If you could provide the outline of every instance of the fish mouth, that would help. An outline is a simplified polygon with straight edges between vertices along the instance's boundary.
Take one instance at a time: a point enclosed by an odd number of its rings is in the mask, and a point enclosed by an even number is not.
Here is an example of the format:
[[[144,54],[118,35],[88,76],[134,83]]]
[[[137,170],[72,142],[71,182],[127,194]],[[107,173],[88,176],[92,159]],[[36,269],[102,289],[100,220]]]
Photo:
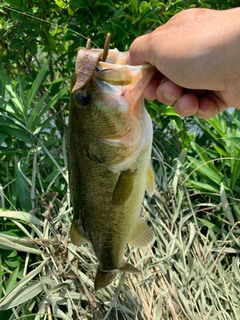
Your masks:
[[[116,94],[121,98],[125,98],[130,101],[132,105],[141,97],[145,89],[149,83],[155,71],[155,67],[149,64],[134,66],[128,65],[127,62],[128,52],[121,52],[116,49],[112,49],[108,51],[106,62],[100,61],[103,50],[97,49],[79,49],[75,69],[75,75],[74,82],[72,86],[71,93],[73,93],[86,87],[92,80],[96,85],[99,88],[98,93],[107,92],[105,93]],[[120,91],[119,87],[122,88]]]
[[[152,130],[151,121],[144,106],[144,102],[143,93],[150,81],[155,71],[155,67],[149,64],[137,66],[126,65],[127,53],[123,53],[116,50],[109,50],[109,54],[107,62],[99,61],[93,76],[93,80],[96,92],[95,93],[98,98],[103,104],[108,105],[111,109],[117,108],[120,112],[125,113],[126,122],[120,130],[115,134],[104,136],[99,136],[98,140],[107,145],[117,148],[119,157],[125,159],[118,162],[108,164],[110,170],[114,172],[119,172],[128,168],[136,159],[146,142],[152,140]]]
[[[131,101],[131,106],[133,107],[142,95],[144,91],[149,83],[155,71],[155,67],[149,64],[146,64],[138,66],[133,66],[126,64],[126,61],[128,53],[126,52],[120,52],[116,49],[110,50],[106,62],[99,61],[96,69],[93,75],[93,77],[99,89],[99,92],[117,95],[121,98]]]

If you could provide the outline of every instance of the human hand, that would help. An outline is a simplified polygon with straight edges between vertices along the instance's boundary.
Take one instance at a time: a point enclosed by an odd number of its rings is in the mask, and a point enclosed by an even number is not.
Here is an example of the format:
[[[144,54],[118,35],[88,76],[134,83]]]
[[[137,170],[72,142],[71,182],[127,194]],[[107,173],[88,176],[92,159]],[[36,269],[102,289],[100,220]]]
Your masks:
[[[240,8],[220,11],[206,9],[189,9],[181,12],[172,17],[168,22],[151,33],[138,38],[132,43],[129,53],[129,64],[138,65],[146,63],[150,63],[158,69],[144,93],[145,98],[152,100],[156,98],[163,103],[173,105],[177,113],[182,116],[189,116],[194,114],[203,119],[209,118],[215,115],[231,106],[240,109],[240,22],[239,18],[240,12]]]

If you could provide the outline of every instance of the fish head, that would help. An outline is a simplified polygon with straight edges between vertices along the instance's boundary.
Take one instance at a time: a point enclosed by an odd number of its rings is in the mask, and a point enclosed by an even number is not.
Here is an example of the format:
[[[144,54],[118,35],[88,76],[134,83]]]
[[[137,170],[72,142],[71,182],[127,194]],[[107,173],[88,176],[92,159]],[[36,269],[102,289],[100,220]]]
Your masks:
[[[81,145],[84,152],[88,153],[89,157],[109,166],[112,171],[117,171],[126,170],[136,157],[146,137],[152,135],[151,128],[146,128],[149,117],[144,107],[143,93],[155,72],[155,68],[149,64],[138,66],[131,66],[126,64],[127,52],[119,52],[117,49],[109,50],[106,61],[100,61],[101,57],[102,51],[98,49],[80,49],[77,56],[75,72],[72,78],[71,103],[69,121],[69,128],[72,141],[77,146]],[[92,151],[89,152],[89,145]]]

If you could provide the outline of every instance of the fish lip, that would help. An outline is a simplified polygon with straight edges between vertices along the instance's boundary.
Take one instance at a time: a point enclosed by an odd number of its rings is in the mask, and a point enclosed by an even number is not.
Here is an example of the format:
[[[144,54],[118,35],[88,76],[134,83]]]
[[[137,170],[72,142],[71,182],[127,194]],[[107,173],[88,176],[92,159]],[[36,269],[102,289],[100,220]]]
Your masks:
[[[101,71],[108,68],[111,69],[119,69],[127,66],[131,68],[132,70],[136,69],[137,70],[142,69],[151,68],[155,69],[156,68],[152,65],[148,63],[140,65],[131,65],[126,63],[124,64],[116,64],[108,62],[98,61],[97,67],[98,71],[97,72]]]

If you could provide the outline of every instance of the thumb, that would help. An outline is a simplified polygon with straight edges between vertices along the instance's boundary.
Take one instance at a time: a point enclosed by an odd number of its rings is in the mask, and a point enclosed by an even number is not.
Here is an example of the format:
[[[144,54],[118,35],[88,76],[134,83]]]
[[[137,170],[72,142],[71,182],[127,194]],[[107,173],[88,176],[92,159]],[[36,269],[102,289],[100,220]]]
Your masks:
[[[149,35],[144,35],[135,39],[131,45],[129,51],[127,61],[128,64],[133,65],[140,65],[148,63],[150,63],[149,58],[148,36]]]

